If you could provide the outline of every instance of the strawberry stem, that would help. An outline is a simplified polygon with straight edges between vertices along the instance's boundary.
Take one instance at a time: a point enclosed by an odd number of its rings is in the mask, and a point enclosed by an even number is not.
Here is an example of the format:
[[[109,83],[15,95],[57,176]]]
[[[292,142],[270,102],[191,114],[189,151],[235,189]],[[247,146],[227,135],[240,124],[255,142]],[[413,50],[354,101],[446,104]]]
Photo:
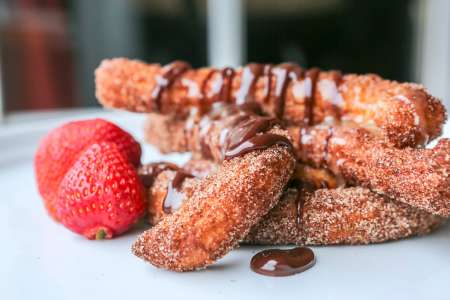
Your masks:
[[[106,237],[106,233],[104,229],[99,229],[101,230],[98,230],[95,236],[95,239],[98,240],[102,240]]]

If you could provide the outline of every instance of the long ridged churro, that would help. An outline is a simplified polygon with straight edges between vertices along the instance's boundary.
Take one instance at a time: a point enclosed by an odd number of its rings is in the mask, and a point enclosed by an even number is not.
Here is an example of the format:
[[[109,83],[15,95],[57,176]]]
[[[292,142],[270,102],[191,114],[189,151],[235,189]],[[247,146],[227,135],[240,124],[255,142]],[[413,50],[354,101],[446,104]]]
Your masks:
[[[234,103],[240,105],[257,104],[267,114],[284,120],[291,125],[312,125],[324,122],[349,122],[368,128],[374,133],[379,134],[398,147],[421,145],[434,138],[440,134],[446,115],[443,105],[420,85],[385,80],[376,75],[344,75],[336,71],[322,72],[317,69],[305,70],[294,64],[269,65],[253,64],[237,69],[226,68],[221,70],[209,68],[193,69],[186,63],[178,61],[165,66],[120,58],[103,61],[96,71],[96,96],[104,106],[140,112],[156,112],[186,116],[191,108],[195,107],[202,111],[208,111],[212,104],[216,102]]]
[[[288,129],[293,139],[298,159],[303,162],[309,163],[317,167],[326,167],[336,175],[343,177],[347,182],[363,186],[389,197],[435,214],[447,217],[450,213],[450,140],[442,139],[434,149],[412,148],[398,149],[387,143],[379,140],[366,130],[361,128],[345,126],[333,126],[318,125],[304,128],[292,127]],[[151,115],[146,131],[147,140],[154,144],[164,152],[173,151],[193,151],[195,156],[220,161],[223,155],[224,138],[227,134],[229,125],[246,116],[244,112],[229,115],[221,115],[216,118],[212,116],[205,116],[194,123],[187,121],[177,121],[170,117],[155,114]]]

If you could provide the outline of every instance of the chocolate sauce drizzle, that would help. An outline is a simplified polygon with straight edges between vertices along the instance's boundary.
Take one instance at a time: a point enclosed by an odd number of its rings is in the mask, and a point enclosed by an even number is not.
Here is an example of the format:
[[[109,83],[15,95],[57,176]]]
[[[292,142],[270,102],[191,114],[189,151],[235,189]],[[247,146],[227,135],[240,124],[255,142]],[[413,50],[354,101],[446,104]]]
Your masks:
[[[172,213],[178,209],[181,205],[183,200],[184,195],[181,190],[183,182],[187,178],[191,178],[195,177],[192,174],[188,173],[181,169],[178,169],[173,179],[169,182],[166,196],[163,202],[163,211],[168,214]]]
[[[303,81],[305,93],[304,98],[304,117],[303,122],[305,126],[310,126],[315,124],[314,116],[315,96],[320,74],[320,69],[314,68],[305,71],[295,63],[285,63],[278,65],[251,63],[242,68],[239,86],[236,93],[232,96],[234,77],[236,73],[233,68],[214,69],[209,71],[197,88],[200,93],[200,113],[206,113],[210,108],[210,104],[217,102],[233,103],[239,106],[253,106],[258,107],[272,100],[273,106],[272,110],[275,117],[281,119],[284,115],[289,84]],[[152,107],[156,111],[161,111],[161,98],[164,91],[171,86],[178,77],[191,68],[189,64],[183,61],[176,61],[163,67],[156,77],[156,84],[151,93]],[[325,82],[330,81],[333,85],[324,85],[318,88],[329,90],[331,99],[326,99],[334,108],[336,117],[340,120],[340,112],[339,108],[341,99],[338,92],[338,87],[342,77],[341,72],[333,71],[330,77],[321,79]],[[265,78],[263,98],[257,101],[255,97],[255,88],[260,77]],[[213,80],[213,84],[209,84]]]
[[[286,137],[276,134],[264,133],[279,122],[277,119],[268,117],[253,117],[248,119],[243,120],[230,130],[226,138],[225,144],[224,159],[226,160],[243,155],[249,152],[260,149],[265,149],[275,145],[282,145],[287,147],[292,152],[293,147],[290,141]]]
[[[139,168],[138,173],[142,183],[143,183],[144,187],[149,188],[153,185],[155,179],[158,175],[164,171],[168,170],[172,170],[176,171],[180,168],[176,165],[172,163],[168,162],[154,162],[156,163],[151,163],[144,165]]]
[[[178,209],[182,202],[183,198],[183,194],[181,190],[183,182],[187,178],[191,178],[195,177],[195,176],[185,171],[174,164],[169,162],[156,162],[154,163],[150,163],[140,167],[138,173],[143,184],[147,188],[151,188],[153,184],[156,177],[161,173],[168,170],[176,171],[174,178],[168,183],[167,191],[165,199],[163,201],[163,211],[168,214],[173,212]]]
[[[236,95],[235,103],[238,105],[242,105],[246,103],[251,103],[255,100],[248,97],[253,94],[254,86],[257,80],[264,72],[264,65],[262,64],[251,63],[244,67],[242,71],[240,87]]]
[[[234,75],[235,75],[235,71],[233,68],[227,67],[223,69],[222,70],[220,74],[221,76],[221,81],[218,89],[218,93],[217,94],[213,94],[211,103],[212,102],[218,102],[216,101],[224,102],[228,102],[231,98],[232,83]]]
[[[263,250],[252,257],[250,264],[251,269],[258,274],[269,276],[288,276],[303,272],[314,266],[316,261],[314,253],[310,248],[304,247],[298,247],[288,250],[275,249]]]
[[[156,75],[156,85],[152,91],[151,98],[152,108],[154,108],[154,111],[161,111],[161,98],[163,91],[171,86],[176,79],[189,69],[192,67],[187,62],[181,61],[175,61],[165,66],[161,70],[161,74]]]
[[[305,79],[305,84],[309,83],[309,90],[305,91],[304,114],[304,126],[312,126],[314,123],[314,116],[315,98],[315,94],[317,83],[318,77],[321,69],[316,68],[312,68],[306,72]]]

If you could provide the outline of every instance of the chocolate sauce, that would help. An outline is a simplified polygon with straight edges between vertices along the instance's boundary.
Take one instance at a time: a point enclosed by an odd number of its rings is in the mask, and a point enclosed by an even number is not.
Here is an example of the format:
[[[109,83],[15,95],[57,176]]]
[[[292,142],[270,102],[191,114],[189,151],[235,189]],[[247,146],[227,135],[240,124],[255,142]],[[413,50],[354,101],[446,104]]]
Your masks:
[[[276,81],[274,96],[275,97],[274,104],[274,113],[277,118],[281,119],[284,113],[285,107],[286,97],[287,97],[286,93],[289,82],[301,78],[302,73],[302,69],[298,65],[291,63],[285,63],[275,67],[271,69],[271,73],[275,76],[275,83]]]
[[[265,134],[257,135],[245,141],[237,146],[237,147],[227,151],[226,150],[224,159],[229,159],[240,156],[255,150],[259,150],[266,149],[274,145],[282,145],[292,149],[292,144],[286,137],[275,134],[267,133]]]
[[[251,269],[256,273],[268,276],[288,276],[303,272],[312,267],[313,267],[316,261],[314,253],[310,248],[304,247],[299,247],[287,250],[275,249],[263,250],[252,257],[250,265]]]
[[[265,90],[264,103],[267,103],[270,98],[271,93],[272,79],[272,70],[273,66],[269,64],[265,64],[267,65],[264,65],[263,76],[266,76],[267,80],[266,81]]]
[[[206,92],[206,89],[208,85],[208,83],[214,75],[215,74],[217,73],[217,70],[213,69],[209,71],[209,72],[203,81],[200,89],[201,97],[201,102],[199,106],[199,107],[201,113],[205,113],[207,112],[209,108],[211,103],[210,102],[211,99],[208,96]]]
[[[253,118],[245,119],[230,130],[227,135],[225,143],[224,159],[225,160],[240,156],[252,151],[260,149],[265,149],[276,144],[285,146],[292,150],[292,143],[285,137],[280,135],[269,133],[263,133],[279,123],[275,118],[263,117],[251,117]]]
[[[207,85],[208,87],[208,82],[210,81],[212,77],[217,71],[218,70],[213,69],[209,71],[209,72],[203,81],[201,86],[200,91],[202,96],[202,100],[207,100],[206,89]]]
[[[296,219],[297,227],[301,229],[303,228],[303,216],[304,210],[303,210],[305,202],[305,191],[301,189],[299,189],[297,193],[296,204]]]
[[[304,126],[312,126],[314,123],[314,116],[315,96],[315,92],[317,84],[318,77],[321,69],[316,68],[312,68],[306,72],[305,77],[305,85],[309,82],[309,93],[305,91],[304,114]],[[305,89],[306,91],[306,86]]]
[[[259,64],[253,63],[245,66],[242,71],[240,87],[236,94],[236,98],[235,102],[238,106],[242,105],[246,103],[251,103],[255,101],[249,97],[253,94],[254,86],[258,78],[263,74],[264,70],[264,64]]]
[[[217,92],[213,93],[210,100],[212,102],[227,102],[230,100],[231,96],[232,83],[235,72],[233,68],[227,67],[220,72],[221,78],[220,84],[219,84],[217,88],[216,87]]]
[[[155,111],[161,111],[161,97],[164,90],[170,87],[175,80],[177,78],[181,75],[186,71],[192,67],[187,62],[181,61],[175,61],[167,65],[162,68],[162,73],[156,76],[156,85],[152,91],[151,96],[152,109]]]
[[[268,130],[275,125],[280,124],[275,118],[267,117],[255,117],[239,122],[233,129],[228,136],[227,141],[227,145],[228,149],[232,149],[238,146],[243,142],[251,138],[257,134]]]
[[[178,166],[172,163],[168,162],[154,162],[156,163],[151,163],[141,166],[138,171],[139,176],[144,186],[144,187],[149,188],[152,186],[155,179],[158,175],[164,171],[169,170],[173,170],[175,171],[179,169]]]
[[[181,190],[183,182],[187,178],[193,178],[194,176],[180,169],[176,173],[172,181],[169,182],[167,193],[165,198],[163,202],[163,211],[168,214],[169,214],[177,210],[181,205],[184,195]]]

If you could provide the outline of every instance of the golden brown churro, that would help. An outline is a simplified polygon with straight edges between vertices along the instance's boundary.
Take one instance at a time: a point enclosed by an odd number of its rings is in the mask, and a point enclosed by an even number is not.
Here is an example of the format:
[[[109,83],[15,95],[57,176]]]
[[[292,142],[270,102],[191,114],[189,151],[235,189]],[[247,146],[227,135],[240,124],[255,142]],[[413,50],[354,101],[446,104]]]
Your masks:
[[[305,128],[293,127],[287,128],[294,141],[294,146],[299,161],[310,164],[315,167],[326,168],[349,183],[369,188],[373,191],[429,212],[447,217],[450,213],[450,141],[444,138],[433,149],[411,148],[398,149],[387,143],[376,138],[369,132],[362,128],[343,126],[332,126],[318,125]],[[193,151],[195,157],[202,157],[221,161],[223,154],[223,138],[227,133],[229,124],[246,114],[242,113],[221,116],[216,118],[205,116],[194,124],[189,121],[175,120],[171,117],[152,114],[146,128],[146,139],[160,148],[163,152],[174,151]],[[161,140],[174,142],[160,144]]]
[[[182,204],[174,213],[166,217],[154,227],[142,234],[133,246],[133,253],[157,266],[177,271],[186,271],[205,267],[224,255],[236,246],[247,235],[249,231],[278,201],[294,169],[295,160],[286,131],[277,128],[263,118],[255,118],[253,123],[233,128],[229,155],[216,172],[192,186],[193,191],[187,197],[180,193],[184,179],[188,178],[189,174],[177,172],[171,183],[170,194],[164,205],[164,210],[171,212],[182,199]]]
[[[314,191],[300,191],[292,185],[283,195],[280,201],[258,224],[254,225],[243,243],[281,245],[295,244],[302,245],[360,244],[376,243],[403,238],[414,235],[424,234],[441,225],[444,219],[395,201],[387,199],[364,188],[358,187],[331,189],[322,189]],[[153,176],[152,184],[147,186],[149,207],[149,220],[151,224],[156,224],[169,214],[164,211],[164,203],[172,181],[177,171],[172,169],[150,173],[144,171],[149,168],[145,165],[139,172]],[[215,172],[217,165],[207,161],[191,161],[183,168],[184,172],[201,171],[202,176],[210,172]],[[181,192],[189,199],[195,191],[192,187],[198,182],[199,178],[189,178],[184,181]]]
[[[220,101],[239,105],[258,104],[264,113],[281,119],[292,125],[312,125],[324,122],[343,123],[355,123],[383,136],[396,146],[400,147],[424,144],[439,135],[446,117],[445,110],[440,101],[433,97],[421,85],[385,80],[374,74],[362,75],[343,75],[337,71],[322,72],[316,68],[305,70],[295,64],[268,65],[258,64],[251,64],[235,70],[230,68],[220,69],[205,68],[193,69],[185,62],[177,61],[165,66],[120,58],[103,61],[96,71],[96,96],[104,106],[140,112],[158,112],[164,114],[175,114],[180,117],[187,115],[193,106],[204,112],[208,111],[212,104]]]

